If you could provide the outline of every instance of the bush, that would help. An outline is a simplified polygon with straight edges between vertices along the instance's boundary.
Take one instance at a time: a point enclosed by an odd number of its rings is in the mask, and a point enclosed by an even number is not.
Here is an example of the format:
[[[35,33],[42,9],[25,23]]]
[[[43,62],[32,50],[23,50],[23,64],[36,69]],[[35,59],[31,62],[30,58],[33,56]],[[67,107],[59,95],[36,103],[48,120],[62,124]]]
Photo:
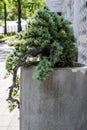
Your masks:
[[[28,24],[28,28],[26,32],[18,34],[14,39],[16,40],[12,40],[11,46],[12,44],[15,48],[14,52],[13,53],[13,57],[15,57],[12,62],[20,62],[24,63],[22,65],[29,63],[31,61],[27,61],[24,57],[24,53],[28,51],[31,47],[33,48],[37,48],[39,47],[44,48],[44,52],[42,52],[36,55],[36,57],[39,56],[39,62],[38,66],[40,66],[41,63],[41,67],[36,67],[39,68],[40,68],[40,70],[38,69],[38,76],[36,76],[39,80],[40,75],[39,71],[41,72],[41,68],[43,71],[45,71],[46,68],[42,68],[43,67],[42,64],[44,61],[45,63],[49,62],[50,64],[51,71],[55,66],[58,67],[71,67],[73,66],[73,62],[75,51],[75,47],[74,42],[75,44],[75,39],[72,27],[71,28],[71,23],[62,16],[60,16],[55,13],[54,14],[50,12],[50,11],[47,7],[41,8],[43,9],[38,10],[34,17],[30,20]],[[44,75],[43,75],[41,79],[45,78],[44,77]],[[7,66],[9,64],[7,59]],[[50,71],[47,71],[47,76],[49,72]],[[45,65],[43,66],[47,67]],[[12,67],[11,69],[13,69]],[[36,59],[37,61],[37,58]]]
[[[16,47],[15,48],[12,54],[9,55],[7,59],[6,67],[8,71],[9,72],[13,74],[14,74],[16,68],[20,66],[24,66],[37,65],[37,73],[35,74],[34,75],[35,78],[39,80],[45,80],[51,71],[52,72],[54,67],[73,67],[73,63],[76,49],[74,44],[76,40],[74,36],[73,30],[71,24],[68,20],[64,19],[64,17],[59,15],[55,13],[51,13],[49,9],[46,6],[41,9],[40,8],[30,20],[29,18],[28,24],[28,28],[26,32],[19,33],[19,34],[15,36],[9,44],[12,46]]]

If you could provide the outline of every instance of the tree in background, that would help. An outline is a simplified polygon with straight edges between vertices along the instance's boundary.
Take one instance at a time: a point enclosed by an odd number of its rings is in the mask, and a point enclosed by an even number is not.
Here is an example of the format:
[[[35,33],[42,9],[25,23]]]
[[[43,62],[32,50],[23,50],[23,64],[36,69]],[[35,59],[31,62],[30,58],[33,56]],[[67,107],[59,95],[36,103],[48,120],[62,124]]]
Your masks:
[[[4,34],[7,34],[7,23],[6,25],[7,19],[7,8],[8,0],[0,0],[0,7],[1,5],[0,9],[3,9],[3,13],[4,21]]]
[[[7,20],[7,10],[6,3],[7,2],[3,1],[4,7],[4,34],[7,34],[7,22],[6,24]]]
[[[22,30],[21,25],[21,13],[22,7],[21,9],[22,0],[10,0],[11,8],[9,11],[9,15],[11,11],[11,13],[12,13],[14,17],[14,12],[13,8],[17,10],[18,24],[18,32],[20,32]],[[13,19],[14,21],[14,18]],[[12,19],[11,18],[11,20],[12,20]],[[11,16],[12,16],[12,15],[11,15]]]
[[[18,6],[18,31],[19,33],[22,29],[21,24],[21,0],[17,0]]]
[[[40,8],[44,5],[45,5],[45,0],[25,0],[27,1],[23,0],[22,1],[22,18],[26,19],[34,14],[34,12]]]
[[[0,0],[0,11],[3,12],[4,24],[4,34],[7,34],[7,8],[8,8],[10,4],[8,3],[12,0]]]
[[[7,32],[6,21],[9,20],[16,20],[17,17],[18,19],[18,32],[20,32],[22,30],[21,25],[21,18],[26,19],[28,19],[28,17],[32,16],[36,10],[40,8],[45,4],[45,0],[25,0],[27,1],[23,0],[0,0],[0,12],[3,12],[5,26],[4,31],[5,35]]]

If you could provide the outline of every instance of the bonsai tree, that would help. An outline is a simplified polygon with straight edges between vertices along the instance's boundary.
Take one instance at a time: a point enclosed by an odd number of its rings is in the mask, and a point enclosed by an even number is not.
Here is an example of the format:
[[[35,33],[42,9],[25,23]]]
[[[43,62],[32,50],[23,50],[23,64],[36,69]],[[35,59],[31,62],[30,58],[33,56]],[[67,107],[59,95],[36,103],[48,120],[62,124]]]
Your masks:
[[[75,43],[75,39],[73,30],[70,22],[67,20],[62,16],[60,16],[56,13],[51,13],[49,9],[46,6],[41,9],[39,9],[31,19],[29,19],[28,23],[28,27],[26,31],[18,34],[14,37],[12,39],[9,43],[10,46],[14,46],[14,50],[13,51],[8,57],[6,63],[6,67],[7,71],[13,75],[13,83],[11,87],[9,89],[9,96],[7,100],[11,103],[16,103],[16,104],[12,106],[14,107],[17,103],[19,108],[19,103],[18,99],[14,98],[18,95],[19,86],[18,83],[17,72],[19,67],[28,67],[32,65],[35,65],[37,70],[33,77],[38,80],[40,80],[42,81],[46,79],[48,75],[52,72],[55,67],[73,67],[74,64],[73,63],[76,49],[74,43]]]

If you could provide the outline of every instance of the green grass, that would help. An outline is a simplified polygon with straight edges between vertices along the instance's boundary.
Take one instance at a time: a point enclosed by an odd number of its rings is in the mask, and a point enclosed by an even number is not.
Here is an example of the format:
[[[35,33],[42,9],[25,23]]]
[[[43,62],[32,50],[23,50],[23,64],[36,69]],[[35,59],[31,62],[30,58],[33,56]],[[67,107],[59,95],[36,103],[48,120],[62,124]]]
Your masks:
[[[0,41],[6,40],[8,38],[15,35],[17,33],[13,32],[10,32],[12,33],[5,34],[0,36]]]

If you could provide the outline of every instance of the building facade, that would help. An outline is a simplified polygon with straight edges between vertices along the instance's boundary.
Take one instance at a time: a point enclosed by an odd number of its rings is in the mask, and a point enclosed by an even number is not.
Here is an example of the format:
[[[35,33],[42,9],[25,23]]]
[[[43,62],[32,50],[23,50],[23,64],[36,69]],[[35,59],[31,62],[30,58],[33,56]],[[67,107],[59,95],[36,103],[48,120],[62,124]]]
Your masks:
[[[67,0],[67,11],[68,9],[67,13],[67,17],[72,23],[74,30],[75,35],[77,39],[77,43],[76,44],[78,48],[78,62],[80,63],[87,64],[87,0]]]
[[[46,0],[46,3],[52,12],[54,12],[61,13],[64,17],[68,19],[72,22],[72,27],[73,25],[75,35],[77,39],[77,41],[76,45],[78,49],[78,62],[80,63],[87,64],[87,0]]]
[[[80,11],[79,26],[79,31],[78,46],[78,61],[82,63],[87,64],[87,0],[82,0],[81,3],[80,7]]]

